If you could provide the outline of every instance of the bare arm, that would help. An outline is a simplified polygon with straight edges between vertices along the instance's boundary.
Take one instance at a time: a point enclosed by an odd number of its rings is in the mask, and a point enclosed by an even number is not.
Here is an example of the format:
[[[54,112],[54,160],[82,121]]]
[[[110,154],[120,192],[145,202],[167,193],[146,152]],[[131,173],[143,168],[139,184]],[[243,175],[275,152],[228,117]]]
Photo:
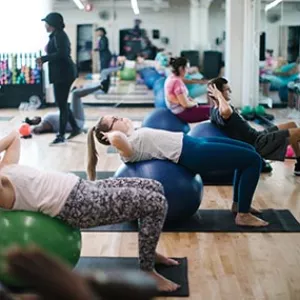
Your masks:
[[[219,108],[219,112],[222,118],[226,120],[227,119],[229,119],[233,112],[232,108],[231,107],[227,101],[226,101],[221,92],[217,89],[215,85],[210,85],[208,88],[208,92],[209,96],[213,99],[215,106]]]
[[[224,120],[229,119],[233,112],[232,108],[231,107],[228,103],[224,98],[225,97],[221,96],[217,98],[219,102],[219,108],[220,114]]]
[[[182,79],[185,84],[207,84],[208,82],[207,80],[203,79],[188,79],[184,78]]]
[[[18,132],[14,131],[12,131],[12,132],[2,139],[0,141],[0,152],[1,154],[4,150],[5,152],[3,158],[0,163],[0,168],[4,166],[5,165],[12,164],[16,164],[19,162],[20,156],[20,138]]]
[[[132,156],[133,152],[132,148],[129,142],[127,136],[123,133],[118,131],[115,131],[107,133],[105,135],[109,141],[112,146],[114,146],[123,157],[127,157],[128,158]]]
[[[298,67],[299,66],[295,66],[294,68],[287,72],[273,72],[274,75],[284,77],[288,77],[292,75],[297,74],[299,72]]]

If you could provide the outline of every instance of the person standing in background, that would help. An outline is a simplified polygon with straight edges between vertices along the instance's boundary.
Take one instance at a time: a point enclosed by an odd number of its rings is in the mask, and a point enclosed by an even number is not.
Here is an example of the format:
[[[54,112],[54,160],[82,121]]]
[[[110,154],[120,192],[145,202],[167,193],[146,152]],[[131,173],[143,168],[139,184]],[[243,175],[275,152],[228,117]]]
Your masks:
[[[96,29],[96,33],[98,37],[100,37],[99,41],[98,46],[99,47],[94,50],[99,52],[100,60],[100,65],[101,71],[110,67],[110,63],[111,61],[112,55],[109,49],[109,41],[106,35],[107,34],[105,28],[101,27],[100,27]]]
[[[59,121],[60,121],[59,128],[59,133],[51,144],[51,145],[65,143],[65,134],[68,120],[72,128],[72,131],[68,138],[68,140],[80,134],[82,131],[78,126],[68,103],[68,97],[70,88],[77,75],[76,67],[71,57],[71,45],[68,37],[64,30],[65,26],[63,18],[61,14],[55,12],[51,12],[41,21],[45,21],[45,26],[48,33],[50,33],[49,37],[49,41],[46,47],[46,55],[39,58],[37,58],[37,63],[41,66],[44,62],[49,62],[49,82],[53,83],[55,100],[60,112]]]

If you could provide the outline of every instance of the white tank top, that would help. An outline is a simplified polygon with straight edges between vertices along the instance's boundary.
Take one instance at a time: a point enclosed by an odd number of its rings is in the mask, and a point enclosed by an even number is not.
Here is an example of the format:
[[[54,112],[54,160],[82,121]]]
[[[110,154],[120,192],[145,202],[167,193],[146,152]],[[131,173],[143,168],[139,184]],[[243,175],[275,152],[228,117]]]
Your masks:
[[[183,137],[183,132],[174,132],[163,130],[147,128],[141,128],[134,131],[132,135],[128,139],[131,145],[133,152],[132,156],[128,158],[122,157],[123,162],[135,162],[139,161],[155,159],[168,160],[178,163],[182,151]]]
[[[12,210],[22,210],[42,212],[51,216],[55,216],[59,214],[73,188],[79,180],[79,178],[73,174],[52,171],[48,172],[42,171],[26,166],[15,164],[5,166],[0,170],[1,174],[7,177],[13,186],[15,191],[15,202]]]

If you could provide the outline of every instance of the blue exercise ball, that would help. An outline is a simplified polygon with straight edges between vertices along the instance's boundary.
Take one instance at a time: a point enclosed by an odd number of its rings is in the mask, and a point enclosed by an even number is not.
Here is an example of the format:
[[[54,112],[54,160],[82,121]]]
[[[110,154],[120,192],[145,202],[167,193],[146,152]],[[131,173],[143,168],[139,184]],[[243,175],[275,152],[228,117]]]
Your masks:
[[[226,171],[219,169],[219,170],[202,173],[200,174],[203,181],[204,185],[230,185],[233,183],[234,173],[233,171]],[[194,127],[188,134],[189,135],[195,137],[213,137],[228,138],[224,133],[209,121],[204,121]]]
[[[165,100],[165,94],[164,89],[162,89],[158,91],[155,95],[154,102],[154,106],[157,108],[167,108],[167,106]]]
[[[161,78],[162,76],[156,71],[150,71],[152,72],[148,71],[150,72],[146,74],[144,78],[145,84],[148,88],[149,89],[153,89],[155,82]]]
[[[226,138],[227,136],[218,128],[208,120],[208,121],[201,122],[201,123],[192,128],[190,132],[188,133],[190,136],[197,137],[221,137]]]
[[[203,194],[203,186],[202,181],[199,175],[196,175],[190,172],[185,168],[167,160],[150,160],[141,162],[124,164],[115,172],[114,177],[134,177],[154,179],[163,185],[165,194],[168,204],[168,210],[166,220],[166,222],[183,221],[188,219],[196,213],[200,205]]]
[[[286,86],[281,86],[279,89],[278,94],[279,92],[279,97],[282,102],[287,102],[288,100],[288,87]]]
[[[154,94],[155,94],[161,91],[162,90],[164,90],[164,86],[166,78],[165,77],[161,77],[154,83],[153,90]]]
[[[157,108],[147,115],[143,121],[142,126],[143,127],[148,127],[150,128],[166,130],[176,132],[182,132],[187,133],[190,131],[190,127],[188,123],[182,121],[173,114],[169,109],[165,108]]]
[[[151,67],[146,67],[148,68],[144,68],[139,71],[139,73],[142,79],[144,79],[146,75],[151,73],[151,72],[155,71],[155,69]]]

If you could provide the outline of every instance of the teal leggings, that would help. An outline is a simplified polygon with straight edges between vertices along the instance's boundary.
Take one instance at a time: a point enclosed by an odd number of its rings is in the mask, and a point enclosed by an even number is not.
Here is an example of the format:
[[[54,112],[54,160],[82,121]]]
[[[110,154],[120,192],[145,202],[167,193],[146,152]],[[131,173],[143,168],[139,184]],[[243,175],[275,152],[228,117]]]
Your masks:
[[[179,160],[179,164],[200,175],[206,172],[221,170],[235,171],[233,186],[234,186],[233,201],[238,204],[238,211],[242,213],[248,213],[251,206],[252,199],[256,189],[260,175],[261,169],[261,157],[252,146],[246,143],[226,138],[197,138],[185,135],[183,139],[183,146],[181,155]]]

